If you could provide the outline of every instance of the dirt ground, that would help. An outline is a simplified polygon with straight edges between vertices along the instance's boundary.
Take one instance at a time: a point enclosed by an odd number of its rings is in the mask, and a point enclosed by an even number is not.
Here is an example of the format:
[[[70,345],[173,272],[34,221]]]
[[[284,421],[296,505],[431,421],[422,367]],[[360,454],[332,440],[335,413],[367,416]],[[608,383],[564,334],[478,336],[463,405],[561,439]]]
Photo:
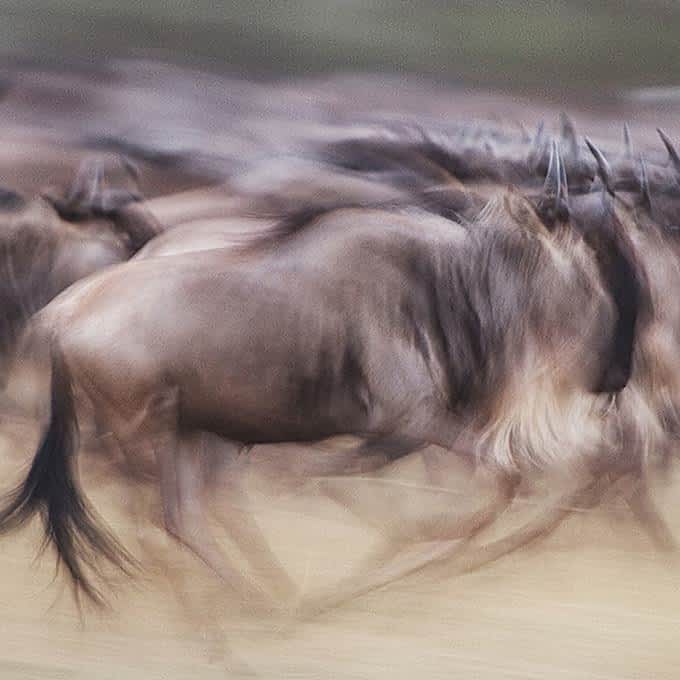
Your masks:
[[[83,486],[116,533],[140,560],[142,571],[132,580],[112,575],[110,610],[100,612],[85,606],[80,617],[62,574],[54,578],[54,559],[49,550],[36,562],[40,523],[2,539],[0,557],[0,601],[2,605],[0,672],[1,678],[133,678],[156,679],[247,677],[268,678],[518,678],[675,679],[680,658],[677,640],[680,604],[679,560],[657,552],[623,507],[613,501],[596,510],[577,513],[548,539],[476,572],[450,577],[447,564],[408,578],[304,622],[295,619],[292,602],[275,612],[254,612],[187,553],[150,524],[154,504],[132,502],[140,494],[109,469],[101,466],[94,451],[83,451]],[[300,461],[318,459],[324,452],[272,447],[255,450],[252,461],[244,470],[253,509],[280,559],[306,594],[331,585],[350,572],[379,536],[309,484],[295,488],[283,483],[282,469],[294,478],[301,473]],[[455,496],[419,490],[421,463],[412,460],[380,483],[361,479],[336,483],[352,490],[362,504],[392,512],[398,502],[412,508],[455,502]],[[5,421],[0,442],[4,481],[16,478],[22,460],[30,456],[38,432],[32,424]],[[659,483],[655,496],[679,535],[680,479]],[[520,505],[505,521],[510,524],[541,509]],[[219,508],[231,511],[228,485],[218,499]],[[221,542],[231,555],[236,552],[226,539]]]

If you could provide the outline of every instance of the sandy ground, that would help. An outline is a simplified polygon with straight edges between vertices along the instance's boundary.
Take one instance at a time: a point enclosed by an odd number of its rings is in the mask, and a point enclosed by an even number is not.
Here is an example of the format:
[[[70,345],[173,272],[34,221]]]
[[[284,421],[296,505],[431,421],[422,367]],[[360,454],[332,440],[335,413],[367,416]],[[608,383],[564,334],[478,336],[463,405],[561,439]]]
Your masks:
[[[446,566],[416,575],[302,623],[285,611],[254,613],[189,554],[151,525],[152,507],[133,518],[129,513],[135,492],[116,475],[95,464],[95,453],[84,451],[84,486],[100,511],[126,545],[139,557],[143,569],[132,582],[114,575],[110,588],[111,610],[100,612],[86,607],[80,617],[62,575],[55,577],[53,555],[49,550],[35,563],[40,523],[2,539],[0,557],[0,600],[3,614],[0,626],[0,678],[222,678],[226,677],[291,678],[595,678],[599,679],[676,678],[680,655],[676,636],[680,619],[679,561],[655,551],[642,531],[616,502],[572,517],[551,538],[478,571],[453,578],[446,575]],[[279,471],[285,466],[294,475],[300,450],[257,449],[246,472],[253,510],[282,561],[305,592],[329,586],[348,573],[378,537],[338,505],[315,492],[313,485],[287,492]],[[452,496],[427,493],[411,487],[422,481],[419,461],[406,463],[388,479],[403,486],[357,480],[337,483],[352,486],[360,501],[394,512],[399,502],[411,508],[452,501]],[[16,478],[20,462],[31,455],[37,429],[20,422],[5,422],[1,439],[3,479]],[[655,496],[679,534],[680,480],[659,484]],[[537,510],[521,505],[509,514],[508,524]],[[229,511],[229,488],[218,498],[221,509]],[[235,552],[225,538],[225,550]]]

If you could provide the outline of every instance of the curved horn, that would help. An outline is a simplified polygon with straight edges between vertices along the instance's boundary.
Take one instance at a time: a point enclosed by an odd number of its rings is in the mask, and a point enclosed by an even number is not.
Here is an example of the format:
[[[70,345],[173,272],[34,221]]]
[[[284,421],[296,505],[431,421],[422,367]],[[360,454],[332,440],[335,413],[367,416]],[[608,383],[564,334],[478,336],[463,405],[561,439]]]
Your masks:
[[[563,159],[561,157],[558,149],[558,154],[557,158],[559,166],[560,182],[559,191],[561,200],[566,202],[568,199],[568,183],[566,171],[566,166]]]
[[[609,193],[614,194],[613,181],[611,167],[602,153],[592,142],[589,138],[585,138],[585,142],[597,163],[598,169],[598,173],[604,185]]]
[[[628,123],[624,123],[623,127],[624,147],[624,158],[629,159],[633,159],[633,150],[631,138],[630,129]]]
[[[640,177],[641,199],[641,204],[650,211],[652,206],[651,197],[651,192],[646,165],[642,154],[640,154],[639,159]]]
[[[657,128],[657,132],[661,139],[668,152],[670,160],[677,171],[680,172],[680,156],[677,150],[670,139],[666,134],[661,128]]]
[[[559,193],[561,182],[559,153],[557,143],[554,139],[551,142],[549,159],[547,172],[543,187],[543,194],[550,197],[557,196]]]
[[[550,228],[559,220],[563,221],[568,215],[566,173],[557,141],[553,139],[551,143],[548,168],[543,187],[542,196],[539,202],[539,212],[545,225]]]

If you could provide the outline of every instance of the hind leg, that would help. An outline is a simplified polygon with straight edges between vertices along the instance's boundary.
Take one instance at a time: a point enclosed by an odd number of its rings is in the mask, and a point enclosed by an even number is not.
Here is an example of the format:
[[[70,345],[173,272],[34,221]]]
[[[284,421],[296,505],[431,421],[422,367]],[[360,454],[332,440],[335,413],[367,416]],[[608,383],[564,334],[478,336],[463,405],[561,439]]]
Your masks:
[[[243,575],[240,569],[231,562],[219,545],[210,529],[205,513],[203,499],[204,483],[199,450],[190,444],[195,443],[191,437],[180,439],[176,427],[176,401],[173,397],[165,407],[166,414],[172,412],[172,417],[164,419],[164,426],[150,437],[159,472],[163,518],[167,531],[190,550],[234,590],[258,601],[267,601],[268,597],[264,589]]]
[[[230,571],[224,572],[225,557],[209,531],[205,515],[204,505],[205,481],[203,465],[203,448],[199,443],[203,438],[200,433],[193,436],[183,435],[179,443],[174,468],[174,489],[171,461],[161,462],[161,470],[165,470],[170,477],[164,491],[164,509],[169,529],[196,552],[210,567],[224,578],[229,578]],[[278,596],[289,597],[297,590],[276,556],[251,512],[237,507],[231,507],[220,514],[220,519],[229,536],[239,548],[253,570],[259,582],[273,585]],[[243,505],[247,500],[238,481],[229,491]]]
[[[672,551],[678,546],[670,528],[654,502],[646,475],[642,473],[633,477],[631,493],[625,499],[635,518],[646,531],[654,544],[660,551]]]
[[[181,436],[178,430],[178,399],[176,390],[167,388],[161,391],[146,389],[145,394],[154,396],[126,395],[126,402],[116,403],[88,385],[95,410],[110,426],[131,470],[137,471],[155,468],[159,479],[163,524],[166,530],[236,591],[260,601],[267,599],[264,589],[249,580],[229,560],[216,541],[208,525],[203,506],[203,495],[205,480],[195,437]]]
[[[226,530],[229,537],[239,548],[260,581],[272,586],[277,597],[285,600],[293,597],[297,592],[297,587],[290,577],[273,551],[263,532],[248,506],[248,497],[241,484],[236,483],[230,490],[230,500],[234,502],[223,509],[219,516],[222,524]]]

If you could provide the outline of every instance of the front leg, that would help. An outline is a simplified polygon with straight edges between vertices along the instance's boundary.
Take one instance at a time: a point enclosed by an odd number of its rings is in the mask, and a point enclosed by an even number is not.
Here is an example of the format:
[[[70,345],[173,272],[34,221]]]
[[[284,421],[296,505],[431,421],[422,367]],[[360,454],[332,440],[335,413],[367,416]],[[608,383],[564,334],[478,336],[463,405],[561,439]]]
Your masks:
[[[303,615],[310,615],[350,600],[422,569],[434,562],[442,560],[458,551],[461,539],[465,544],[493,524],[512,502],[519,482],[518,475],[502,472],[490,473],[494,490],[494,499],[482,508],[462,515],[453,502],[450,508],[435,514],[427,514],[408,520],[399,511],[398,507],[393,508],[392,519],[380,528],[385,540],[360,565],[355,573],[331,589],[311,597],[303,607]],[[468,463],[473,460],[471,451],[454,449],[453,444],[459,437],[460,428],[448,413],[439,411],[439,415],[412,419],[404,425],[403,438],[417,441],[428,441],[433,444],[449,443],[449,455],[463,457]],[[447,481],[441,467],[425,464],[429,480],[446,489]],[[345,494],[345,503],[351,511],[352,494]],[[406,554],[414,544],[420,544],[418,552]]]

